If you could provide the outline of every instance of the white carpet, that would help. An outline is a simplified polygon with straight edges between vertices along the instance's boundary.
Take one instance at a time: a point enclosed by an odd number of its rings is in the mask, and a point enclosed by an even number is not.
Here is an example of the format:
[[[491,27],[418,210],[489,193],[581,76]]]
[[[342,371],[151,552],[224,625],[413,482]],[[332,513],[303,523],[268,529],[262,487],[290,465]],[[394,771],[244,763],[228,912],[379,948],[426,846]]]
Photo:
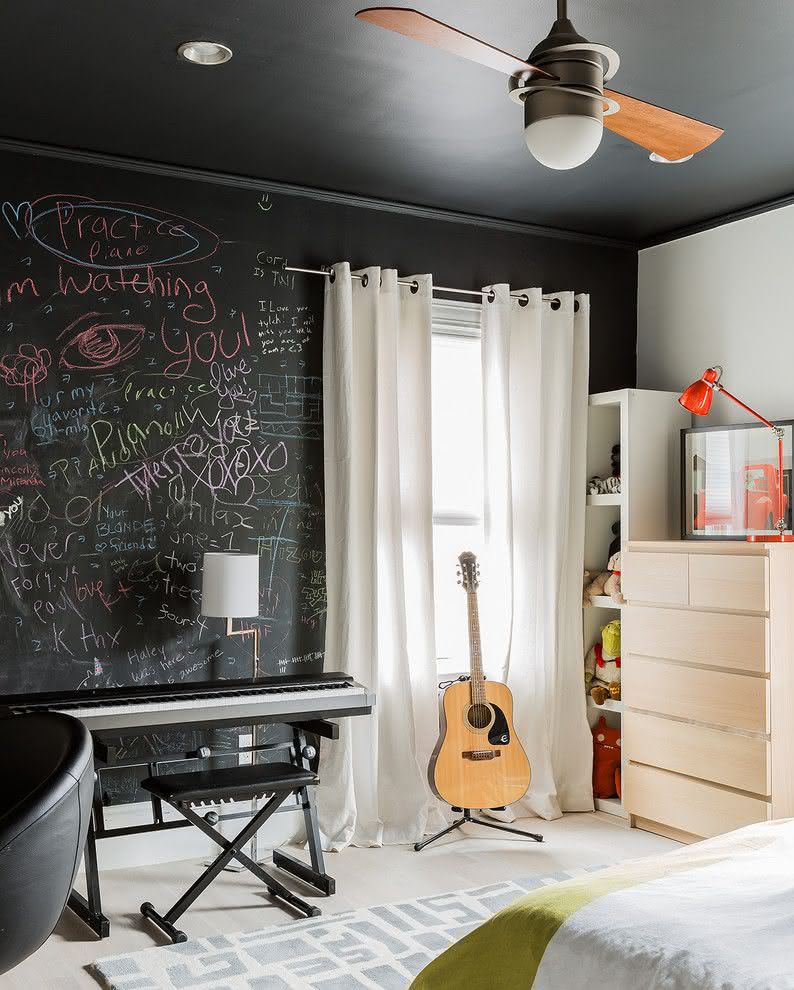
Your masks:
[[[591,867],[540,877],[531,877],[336,914],[245,932],[199,939],[174,946],[161,947],[97,960],[89,969],[107,990],[313,990],[403,990],[429,961],[511,901],[536,888],[552,884],[603,867]],[[189,929],[189,914],[184,926]]]

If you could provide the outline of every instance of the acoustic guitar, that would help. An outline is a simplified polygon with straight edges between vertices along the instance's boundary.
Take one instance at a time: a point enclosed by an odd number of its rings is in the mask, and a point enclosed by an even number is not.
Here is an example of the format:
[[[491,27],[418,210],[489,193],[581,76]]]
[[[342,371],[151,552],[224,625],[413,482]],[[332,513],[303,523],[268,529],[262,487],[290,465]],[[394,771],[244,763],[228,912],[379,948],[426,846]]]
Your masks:
[[[479,568],[474,554],[468,550],[459,556],[459,582],[466,592],[470,656],[470,680],[455,682],[445,689],[441,702],[441,734],[430,761],[428,774],[431,787],[436,795],[451,806],[464,809],[494,809],[506,806],[520,799],[528,790],[531,772],[527,757],[513,727],[513,698],[507,685],[486,679],[483,675],[477,591],[479,584]]]

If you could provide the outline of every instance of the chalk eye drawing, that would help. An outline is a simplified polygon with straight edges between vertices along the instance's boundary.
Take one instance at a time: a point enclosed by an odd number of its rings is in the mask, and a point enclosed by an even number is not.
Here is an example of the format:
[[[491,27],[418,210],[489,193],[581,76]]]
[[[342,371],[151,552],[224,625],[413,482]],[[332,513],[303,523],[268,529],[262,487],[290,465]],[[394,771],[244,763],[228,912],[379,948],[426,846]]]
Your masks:
[[[76,370],[106,370],[119,364],[138,353],[145,331],[141,324],[106,322],[98,312],[90,312],[80,317],[72,323],[59,335],[58,339],[67,338],[60,355],[59,366]]]
[[[24,389],[25,399],[37,400],[37,387],[46,379],[51,361],[51,354],[47,348],[39,348],[29,343],[22,343],[15,354],[5,354],[0,361],[0,375],[7,385]]]

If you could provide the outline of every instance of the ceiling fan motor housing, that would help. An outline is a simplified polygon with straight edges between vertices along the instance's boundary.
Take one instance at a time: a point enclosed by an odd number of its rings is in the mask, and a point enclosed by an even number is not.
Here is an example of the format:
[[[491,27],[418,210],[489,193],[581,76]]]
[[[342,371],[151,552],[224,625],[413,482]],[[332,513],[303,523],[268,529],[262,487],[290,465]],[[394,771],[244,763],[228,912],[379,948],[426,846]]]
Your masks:
[[[576,32],[569,19],[563,17],[555,22],[549,35],[533,50],[527,61],[553,75],[555,79],[523,77],[520,73],[510,77],[509,88],[511,97],[524,105],[525,130],[536,122],[558,117],[589,117],[600,127],[604,115],[618,110],[617,104],[603,96],[604,82],[615,74],[619,65],[619,57],[611,48],[590,42]]]

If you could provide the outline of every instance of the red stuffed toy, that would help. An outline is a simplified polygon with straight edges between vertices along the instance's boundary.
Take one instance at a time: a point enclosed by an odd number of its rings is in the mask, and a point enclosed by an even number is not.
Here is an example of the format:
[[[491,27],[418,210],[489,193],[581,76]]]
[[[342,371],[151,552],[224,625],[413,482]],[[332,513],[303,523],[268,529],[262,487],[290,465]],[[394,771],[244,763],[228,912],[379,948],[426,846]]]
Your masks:
[[[609,727],[603,714],[592,731],[593,737],[593,792],[595,798],[609,798],[621,795],[621,738],[620,729]]]

